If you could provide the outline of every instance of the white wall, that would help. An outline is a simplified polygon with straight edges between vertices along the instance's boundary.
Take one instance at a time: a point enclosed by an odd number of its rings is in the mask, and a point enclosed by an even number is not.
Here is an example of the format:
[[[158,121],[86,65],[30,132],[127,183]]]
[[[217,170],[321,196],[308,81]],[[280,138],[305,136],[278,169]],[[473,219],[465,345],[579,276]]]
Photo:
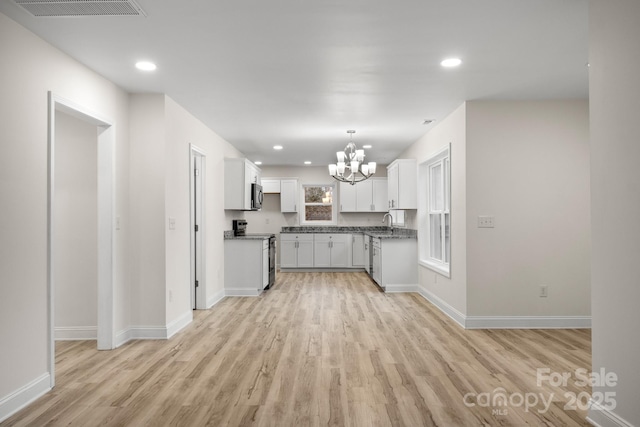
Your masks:
[[[97,127],[70,116],[57,110],[55,114],[55,154],[56,168],[55,173],[54,234],[54,244],[56,248],[56,256],[54,260],[55,308],[55,319],[56,335],[65,338],[96,338],[97,323],[97,250],[98,246],[97,229]]]
[[[420,287],[428,297],[460,315],[459,321],[464,324],[474,316],[474,321],[502,316],[575,317],[588,320],[590,313],[590,250],[588,104],[586,100],[572,101],[468,101],[398,157],[416,158],[419,164],[451,143],[452,240],[451,277],[446,278],[425,267],[420,266]],[[477,218],[480,214],[495,216],[496,227],[492,229],[477,229]],[[409,217],[409,226],[420,229],[419,219],[413,212]],[[543,299],[538,296],[540,284],[548,286],[549,296]]]
[[[467,258],[468,316],[590,316],[590,206],[588,101],[584,100],[572,101],[555,101],[467,101],[467,188]],[[495,228],[489,229],[476,227],[479,214],[495,216]],[[548,285],[548,298],[539,298],[539,285]]]
[[[191,311],[190,266],[190,228],[189,217],[190,213],[189,184],[190,170],[189,166],[190,144],[194,145],[206,153],[205,223],[204,228],[206,247],[206,297],[209,305],[216,299],[221,297],[224,287],[224,251],[223,232],[231,228],[231,218],[240,217],[238,213],[225,212],[223,208],[224,192],[224,158],[244,157],[240,152],[194,117],[169,97],[165,97],[166,149],[166,171],[165,175],[166,197],[166,217],[171,216],[176,218],[176,228],[167,234],[166,246],[167,270],[167,293],[170,289],[174,297],[172,302],[167,303],[167,324]]]
[[[636,0],[591,0],[590,5],[590,50],[589,54],[591,146],[592,154],[591,183],[592,242],[593,250],[591,275],[592,285],[592,355],[593,371],[604,370],[618,374],[618,385],[612,388],[597,386],[593,388],[594,393],[615,392],[616,405],[613,413],[631,425],[640,425],[640,406],[637,401],[640,394],[640,371],[637,366],[640,352],[640,335],[637,328],[640,323],[638,304],[640,300],[640,152],[638,117],[640,110],[640,82],[637,75],[640,64],[640,51],[637,46],[640,35],[640,3]],[[592,411],[588,414],[604,426],[623,425],[622,422],[615,422],[598,411]]]
[[[164,95],[157,94],[151,95],[136,94],[130,96],[130,162],[135,166],[130,176],[130,196],[131,218],[127,226],[131,234],[130,248],[131,280],[135,285],[130,303],[132,310],[132,326],[162,326],[166,325],[165,300],[166,268],[165,253],[166,230],[165,215],[165,138]]]
[[[47,125],[48,113],[47,92],[52,90],[56,94],[110,119],[116,124],[116,147],[115,210],[126,222],[128,211],[128,95],[110,82],[70,58],[0,13],[0,54],[2,58],[0,69],[0,118],[0,189],[2,208],[2,219],[0,225],[0,333],[2,350],[0,354],[0,419],[11,407],[15,392],[29,386],[20,396],[28,396],[31,391],[37,392],[48,382],[47,271]],[[129,308],[121,304],[122,299],[128,299],[127,265],[126,248],[127,238],[124,231],[114,236],[115,262],[116,328],[128,323]]]
[[[427,160],[451,143],[451,219],[452,223],[451,246],[452,255],[450,278],[445,277],[423,266],[419,266],[419,285],[424,293],[443,302],[462,315],[467,315],[467,262],[466,239],[467,232],[466,215],[466,188],[467,182],[466,159],[467,142],[466,121],[466,103],[462,105],[401,154],[398,158],[415,158],[419,164]],[[417,218],[414,212],[410,211],[408,227],[419,228]]]
[[[206,153],[205,225],[203,231],[206,235],[206,300],[219,297],[224,288],[223,231],[231,228],[231,217],[240,216],[236,213],[225,213],[222,204],[224,196],[224,157],[242,157],[241,153],[208,128],[169,97],[161,94],[131,94],[131,162],[137,166],[131,176],[132,241],[132,276],[137,291],[132,303],[136,310],[134,325],[144,327],[166,327],[176,321],[191,317],[190,237],[190,143]],[[169,217],[175,218],[175,229],[169,230]]]

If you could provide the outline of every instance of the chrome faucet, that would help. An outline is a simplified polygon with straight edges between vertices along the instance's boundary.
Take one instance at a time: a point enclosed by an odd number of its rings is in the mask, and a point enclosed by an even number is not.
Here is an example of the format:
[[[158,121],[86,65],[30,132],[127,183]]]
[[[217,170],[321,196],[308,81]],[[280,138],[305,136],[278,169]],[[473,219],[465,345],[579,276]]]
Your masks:
[[[392,228],[393,226],[393,219],[392,215],[388,212],[384,214],[382,222],[383,224],[388,216],[389,220],[389,228]]]

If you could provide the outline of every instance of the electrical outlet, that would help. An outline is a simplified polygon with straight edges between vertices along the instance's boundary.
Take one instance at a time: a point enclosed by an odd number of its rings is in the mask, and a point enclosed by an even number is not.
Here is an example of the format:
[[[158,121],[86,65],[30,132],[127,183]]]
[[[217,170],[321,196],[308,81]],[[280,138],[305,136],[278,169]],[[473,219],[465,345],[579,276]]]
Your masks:
[[[172,302],[173,297],[172,290],[169,290],[169,302]]]
[[[269,218],[265,218],[265,224],[269,224],[270,223],[270,219]]]
[[[540,285],[539,292],[539,297],[548,297],[548,286],[546,285]]]
[[[494,218],[493,216],[478,216],[478,228],[493,228],[495,227]]]

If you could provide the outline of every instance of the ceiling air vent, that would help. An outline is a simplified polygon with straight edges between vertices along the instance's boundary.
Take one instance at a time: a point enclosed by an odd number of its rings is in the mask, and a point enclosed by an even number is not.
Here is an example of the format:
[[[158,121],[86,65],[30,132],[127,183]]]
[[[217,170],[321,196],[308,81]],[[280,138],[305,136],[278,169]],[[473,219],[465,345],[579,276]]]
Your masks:
[[[13,0],[20,6],[36,17],[62,17],[85,16],[147,16],[144,12],[134,0]]]

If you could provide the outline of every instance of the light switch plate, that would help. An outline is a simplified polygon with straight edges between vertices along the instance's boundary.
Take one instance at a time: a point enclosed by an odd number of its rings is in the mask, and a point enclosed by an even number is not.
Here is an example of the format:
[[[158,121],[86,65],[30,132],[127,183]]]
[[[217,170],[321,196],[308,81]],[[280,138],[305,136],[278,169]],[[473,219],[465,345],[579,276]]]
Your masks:
[[[176,219],[173,217],[169,217],[169,229],[171,230],[175,230],[175,225]]]
[[[478,228],[493,228],[495,227],[495,223],[494,218],[493,216],[478,216]]]

